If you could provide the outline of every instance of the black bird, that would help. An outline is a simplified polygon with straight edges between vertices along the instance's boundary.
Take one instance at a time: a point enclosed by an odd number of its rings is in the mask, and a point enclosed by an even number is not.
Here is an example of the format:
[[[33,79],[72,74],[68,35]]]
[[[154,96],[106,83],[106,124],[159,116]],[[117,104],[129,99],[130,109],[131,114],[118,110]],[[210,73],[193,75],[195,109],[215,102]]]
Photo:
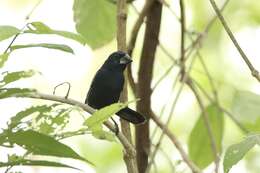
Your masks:
[[[130,57],[127,53],[120,51],[112,53],[97,72],[92,82],[86,98],[85,103],[94,108],[99,109],[114,103],[118,102],[120,94],[123,89],[124,81],[124,75],[123,73],[127,65],[132,62]],[[146,120],[143,115],[127,107],[118,112],[115,114],[123,119],[132,123],[135,124],[143,123]]]

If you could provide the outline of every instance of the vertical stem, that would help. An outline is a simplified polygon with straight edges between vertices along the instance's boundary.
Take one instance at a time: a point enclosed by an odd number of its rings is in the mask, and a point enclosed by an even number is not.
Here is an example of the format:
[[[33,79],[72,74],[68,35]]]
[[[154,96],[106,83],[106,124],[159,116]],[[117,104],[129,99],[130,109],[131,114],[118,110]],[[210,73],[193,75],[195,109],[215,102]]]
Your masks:
[[[158,43],[161,19],[162,9],[162,5],[159,1],[154,1],[148,12],[147,17],[146,27],[144,40],[139,69],[138,74],[137,95],[141,99],[137,104],[137,111],[146,116],[148,120],[145,124],[140,125],[136,127],[136,139],[137,161],[138,169],[140,173],[144,173],[147,167],[148,163],[148,157],[150,148],[149,129],[149,119],[151,112],[151,95],[152,91],[151,88],[151,84],[153,72],[153,68],[156,50]],[[152,0],[147,0],[150,1]]]
[[[181,73],[181,79],[182,81],[185,73],[185,33],[186,29],[185,22],[186,21],[185,16],[185,10],[184,3],[183,1],[185,0],[179,0],[180,10],[180,15],[181,13],[180,17],[181,31],[181,45],[180,50],[181,48],[180,53],[181,54],[180,57]]]
[[[126,51],[126,31],[127,11],[127,7],[126,0],[118,0],[117,3],[117,42],[118,50]],[[124,155],[124,160],[127,167],[127,169],[128,173],[138,173],[136,161],[136,157],[135,153],[130,151],[131,150],[125,150]],[[121,121],[121,126],[122,132],[128,140],[131,144],[132,143],[132,139],[130,127],[129,123],[123,120],[119,120]],[[126,81],[124,87],[122,94],[121,92],[121,96],[120,100],[123,101],[127,101],[127,86]],[[126,73],[125,76],[126,78]]]

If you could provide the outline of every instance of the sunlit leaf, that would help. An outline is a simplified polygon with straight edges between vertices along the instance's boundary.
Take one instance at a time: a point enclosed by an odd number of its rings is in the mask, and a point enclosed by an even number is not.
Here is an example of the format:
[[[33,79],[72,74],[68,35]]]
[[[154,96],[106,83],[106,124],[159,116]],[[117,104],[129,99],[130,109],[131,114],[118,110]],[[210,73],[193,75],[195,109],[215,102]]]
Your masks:
[[[7,60],[8,60],[8,58],[10,54],[11,53],[3,53],[5,54],[1,54],[0,57],[0,68],[2,68]]]
[[[75,167],[60,163],[51,161],[39,160],[32,160],[24,159],[20,159],[20,160],[5,162],[0,162],[0,167],[17,166],[40,166],[57,167],[70,168],[78,170],[81,170],[77,168],[75,168]]]
[[[58,30],[54,30],[49,27],[43,23],[41,22],[32,22],[31,25],[33,28],[30,27],[30,29],[23,32],[26,32],[24,33],[41,34],[53,34],[57,35],[74,40],[84,45],[86,44],[85,38],[79,34],[76,34],[71,32]]]
[[[109,42],[115,37],[116,27],[116,6],[110,2],[106,0],[75,0],[73,5],[74,19],[76,26],[77,31],[84,36],[88,44],[93,48],[98,48],[102,46],[103,46]]]
[[[7,39],[19,33],[20,31],[20,30],[12,26],[0,26],[0,41]]]
[[[189,151],[189,155],[196,165],[202,169],[206,167],[213,161],[214,161],[214,154],[212,150],[211,145],[210,139],[203,118],[201,113],[200,117],[196,123],[189,137],[188,147]],[[221,145],[223,134],[223,125],[224,127],[223,113],[219,111],[219,110],[215,105],[211,105],[207,107],[205,111],[207,112],[209,121],[216,144],[216,145],[218,152],[221,152]]]
[[[251,135],[247,136],[244,140],[239,143],[229,146],[225,154],[224,159],[223,165],[224,167],[224,172],[227,173],[229,172],[232,167],[233,166],[237,163],[244,157],[247,152],[257,144],[260,145],[260,136],[259,134],[257,135]]]
[[[4,74],[2,81],[0,81],[0,87],[2,87],[8,84],[21,79],[23,78],[27,78],[31,77],[36,74],[36,71],[32,70],[27,70],[29,71],[22,71],[12,72],[10,73],[8,72]]]
[[[104,122],[108,120],[109,116],[110,117],[117,112],[122,109],[126,107],[127,105],[128,104],[120,103],[115,103],[101,109],[97,111],[85,121],[85,125],[87,125],[89,129],[91,129],[96,126],[99,125],[100,125]]]
[[[235,95],[234,96],[232,106],[232,111],[234,115],[242,125],[244,125],[248,130],[253,131],[260,131],[260,95],[258,95],[254,93],[246,91],[237,91]]]
[[[52,106],[44,105],[40,105],[38,106],[33,106],[24,110],[19,112],[13,117],[11,119],[10,127],[12,128],[14,127],[22,121],[22,119],[23,119],[34,113],[43,114],[46,112],[50,112],[52,108]]]
[[[25,89],[19,88],[1,88],[0,91],[0,99],[2,99],[10,97],[23,97],[30,96],[34,94],[36,94],[36,90],[32,89],[24,88]]]
[[[85,161],[89,163],[91,163],[76,153],[73,149],[49,136],[37,132],[35,131],[29,130],[27,131],[21,131],[10,133],[8,133],[8,138],[9,142],[14,143],[26,149],[36,155],[41,155],[52,156],[70,158],[77,159]]]
[[[98,139],[105,140],[113,142],[117,140],[115,140],[115,135],[113,133],[105,131],[104,129],[103,131],[103,128],[101,124],[97,125],[93,127],[92,126],[91,132],[94,137]]]
[[[11,46],[11,50],[13,50],[25,48],[39,47],[51,49],[54,49],[70,53],[74,54],[74,52],[71,47],[68,46],[63,44],[59,44],[43,43],[38,43],[40,44],[35,44],[19,45],[15,45]]]

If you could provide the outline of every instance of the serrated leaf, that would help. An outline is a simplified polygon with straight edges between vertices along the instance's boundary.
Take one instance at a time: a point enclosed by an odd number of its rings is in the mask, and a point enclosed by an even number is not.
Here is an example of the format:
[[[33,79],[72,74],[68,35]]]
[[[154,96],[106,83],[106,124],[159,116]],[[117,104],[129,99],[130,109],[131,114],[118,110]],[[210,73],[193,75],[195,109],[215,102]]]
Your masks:
[[[17,113],[14,117],[11,118],[11,121],[10,126],[13,127],[20,122],[21,122],[21,120],[32,114],[36,112],[39,114],[42,114],[46,112],[50,112],[52,108],[52,106],[44,105],[41,105],[37,106],[33,106]]]
[[[17,124],[21,123],[21,120],[32,114],[36,112],[39,113],[51,111],[51,107],[50,107],[46,105],[42,105],[38,106],[33,106],[23,111],[18,112],[15,116],[11,118],[11,121],[9,126],[11,129],[15,127],[16,125],[17,127]]]
[[[20,159],[20,160],[5,162],[0,162],[0,167],[15,166],[40,166],[57,167],[69,168],[79,170],[81,170],[75,167],[60,163],[51,161],[39,160]]]
[[[257,144],[260,145],[260,136],[259,134],[257,135],[251,135],[247,136],[244,140],[239,143],[229,146],[225,154],[224,159],[223,165],[224,169],[224,173],[228,173],[232,167],[233,166],[237,163],[244,157],[247,152]]]
[[[258,95],[254,93],[246,91],[237,91],[235,95],[234,96],[232,106],[232,112],[239,122],[249,130],[252,131],[260,131],[260,95]]]
[[[27,70],[29,71],[22,71],[12,72],[10,73],[8,72],[4,74],[3,79],[4,80],[0,81],[0,88],[8,84],[21,79],[23,78],[27,78],[31,77],[36,74],[36,71],[32,70]]]
[[[8,60],[10,53],[5,53],[1,55],[0,56],[0,68],[2,68],[7,60]]]
[[[76,153],[73,149],[49,136],[30,130],[26,130],[28,131],[20,131],[8,134],[8,138],[9,142],[14,143],[26,149],[30,152],[36,155],[56,156],[57,157],[71,158],[85,161],[91,164],[93,164]]]
[[[106,44],[111,41],[115,37],[116,29],[116,6],[110,2],[106,0],[75,0],[73,5],[74,19],[76,26],[77,32],[84,36],[88,45],[95,49],[105,45]]]
[[[21,31],[15,27],[11,26],[7,26],[3,25],[4,26],[0,26],[0,41],[7,39],[19,33]]]
[[[4,99],[10,97],[24,97],[29,96],[35,94],[36,94],[36,90],[32,89],[24,88],[25,89],[19,88],[1,88],[0,91],[0,99]]]
[[[122,109],[126,107],[127,105],[128,104],[120,103],[115,103],[100,109],[98,111],[94,112],[94,114],[87,119],[84,124],[90,129],[94,128],[93,127],[101,125],[103,122],[107,121],[109,117],[110,117],[117,112]]]
[[[29,29],[29,30],[24,31],[24,33],[41,34],[53,34],[57,35],[70,39],[74,40],[84,45],[86,44],[86,41],[84,37],[79,34],[76,34],[71,32],[58,30],[54,30],[49,27],[43,23],[41,22],[32,22],[30,25],[34,27]]]
[[[189,137],[188,148],[190,157],[198,167],[202,169],[206,167],[213,161],[214,161],[214,154],[212,151],[210,139],[203,119],[203,118],[201,113],[200,117],[193,128],[191,133]],[[218,152],[221,152],[221,145],[223,134],[224,121],[223,117],[223,113],[219,111],[219,109],[214,105],[210,105],[205,110],[208,114],[209,123],[211,127],[212,131],[216,144],[216,145]]]
[[[40,44],[35,44],[19,45],[15,45],[11,46],[11,49],[12,51],[18,49],[26,48],[39,47],[51,49],[54,49],[70,53],[74,54],[74,52],[72,48],[68,46],[63,44],[59,44],[45,43],[38,43]]]

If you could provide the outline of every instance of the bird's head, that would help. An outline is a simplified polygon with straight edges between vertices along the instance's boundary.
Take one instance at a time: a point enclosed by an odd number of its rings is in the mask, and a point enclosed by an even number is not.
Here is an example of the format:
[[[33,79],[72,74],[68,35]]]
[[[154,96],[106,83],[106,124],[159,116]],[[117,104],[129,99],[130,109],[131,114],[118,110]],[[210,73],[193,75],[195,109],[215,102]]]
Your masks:
[[[103,68],[109,69],[112,70],[121,70],[123,71],[126,67],[128,64],[132,62],[131,57],[126,53],[122,51],[117,51],[113,53],[112,53],[104,63],[102,67]]]

